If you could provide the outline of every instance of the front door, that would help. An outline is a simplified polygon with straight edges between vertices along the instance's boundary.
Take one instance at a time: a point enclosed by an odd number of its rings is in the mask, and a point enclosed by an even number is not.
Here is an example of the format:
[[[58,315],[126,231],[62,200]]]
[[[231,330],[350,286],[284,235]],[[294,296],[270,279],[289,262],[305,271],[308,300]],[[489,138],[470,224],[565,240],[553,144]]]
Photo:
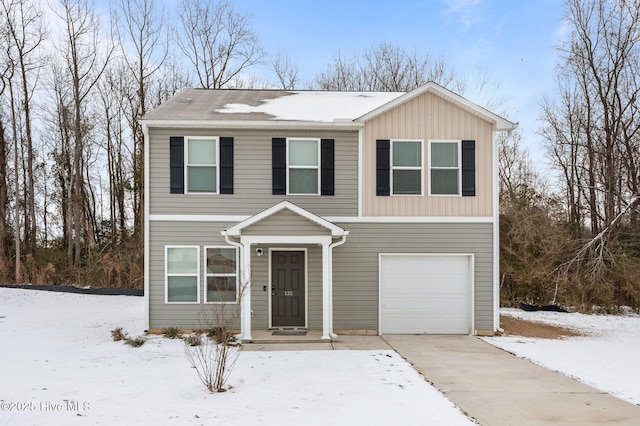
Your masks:
[[[274,251],[272,254],[272,272],[271,281],[272,291],[271,295],[272,317],[272,327],[305,327],[305,251]]]

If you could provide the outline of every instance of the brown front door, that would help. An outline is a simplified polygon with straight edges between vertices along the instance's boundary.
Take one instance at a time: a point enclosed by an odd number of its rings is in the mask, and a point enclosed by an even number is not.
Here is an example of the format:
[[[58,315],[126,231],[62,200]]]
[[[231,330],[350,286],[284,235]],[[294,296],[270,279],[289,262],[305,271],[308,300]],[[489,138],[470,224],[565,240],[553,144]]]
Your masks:
[[[272,291],[271,301],[272,305],[272,327],[305,327],[305,251],[274,251],[272,254],[272,275],[271,279]]]

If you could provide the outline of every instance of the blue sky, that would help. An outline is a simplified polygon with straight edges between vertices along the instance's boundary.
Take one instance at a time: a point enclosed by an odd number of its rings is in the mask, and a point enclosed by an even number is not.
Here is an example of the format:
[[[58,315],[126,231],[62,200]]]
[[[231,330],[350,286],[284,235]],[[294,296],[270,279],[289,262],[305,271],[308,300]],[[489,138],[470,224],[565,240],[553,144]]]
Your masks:
[[[347,57],[372,45],[387,42],[411,50],[415,49],[446,57],[458,73],[465,74],[483,70],[500,84],[500,94],[506,101],[499,112],[520,123],[520,128],[534,157],[541,158],[540,139],[535,133],[538,123],[540,100],[543,94],[552,95],[555,89],[554,70],[558,58],[555,48],[563,34],[563,2],[559,0],[397,0],[393,1],[355,0],[236,0],[235,4],[238,10],[250,14],[252,24],[264,47],[269,53],[282,52],[299,67],[303,82],[311,81],[317,72],[324,69],[339,49]],[[482,104],[483,100],[466,93],[468,99]]]
[[[520,124],[523,141],[537,162],[544,162],[541,138],[535,133],[539,126],[540,102],[543,95],[553,95],[555,89],[554,70],[558,56],[555,48],[564,34],[563,13],[563,1],[558,0],[235,0],[234,5],[238,11],[249,15],[254,30],[267,53],[273,55],[280,51],[299,67],[302,88],[313,81],[315,75],[324,69],[339,50],[346,58],[367,48],[384,42],[446,58],[458,74],[467,75],[483,70],[500,85],[498,96],[504,99],[504,105],[495,111]],[[179,0],[165,0],[165,10],[171,14]],[[464,93],[467,98],[481,105],[485,103],[478,94]],[[265,76],[266,81],[274,81],[273,76]]]

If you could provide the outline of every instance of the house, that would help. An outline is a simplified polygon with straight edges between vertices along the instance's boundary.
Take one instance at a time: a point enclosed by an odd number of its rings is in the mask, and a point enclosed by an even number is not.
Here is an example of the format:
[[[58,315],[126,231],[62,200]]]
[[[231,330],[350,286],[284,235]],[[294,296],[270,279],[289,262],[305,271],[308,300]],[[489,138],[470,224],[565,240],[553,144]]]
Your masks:
[[[148,327],[152,330],[173,326],[189,329],[198,328],[196,317],[208,303],[240,304],[242,339],[251,340],[252,330],[293,329],[321,330],[324,340],[341,333],[492,334],[499,326],[497,142],[517,125],[436,84],[430,83],[406,93],[186,89],[143,117],[145,140],[145,291]]]

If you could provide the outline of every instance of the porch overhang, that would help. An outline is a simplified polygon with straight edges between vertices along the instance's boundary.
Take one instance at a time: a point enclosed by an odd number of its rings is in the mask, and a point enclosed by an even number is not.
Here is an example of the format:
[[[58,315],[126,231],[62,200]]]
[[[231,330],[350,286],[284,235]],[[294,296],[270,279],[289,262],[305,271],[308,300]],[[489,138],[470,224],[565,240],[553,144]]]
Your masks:
[[[246,219],[220,232],[229,244],[237,246],[241,249],[241,288],[243,289],[241,297],[241,340],[252,340],[251,331],[252,314],[251,299],[251,248],[255,245],[318,245],[322,247],[322,339],[330,340],[333,336],[332,269],[332,249],[344,243],[349,232],[311,212],[285,200]],[[283,211],[291,212],[314,225],[311,231],[281,233],[276,230],[272,233],[268,230],[258,234],[247,232],[249,228]]]

